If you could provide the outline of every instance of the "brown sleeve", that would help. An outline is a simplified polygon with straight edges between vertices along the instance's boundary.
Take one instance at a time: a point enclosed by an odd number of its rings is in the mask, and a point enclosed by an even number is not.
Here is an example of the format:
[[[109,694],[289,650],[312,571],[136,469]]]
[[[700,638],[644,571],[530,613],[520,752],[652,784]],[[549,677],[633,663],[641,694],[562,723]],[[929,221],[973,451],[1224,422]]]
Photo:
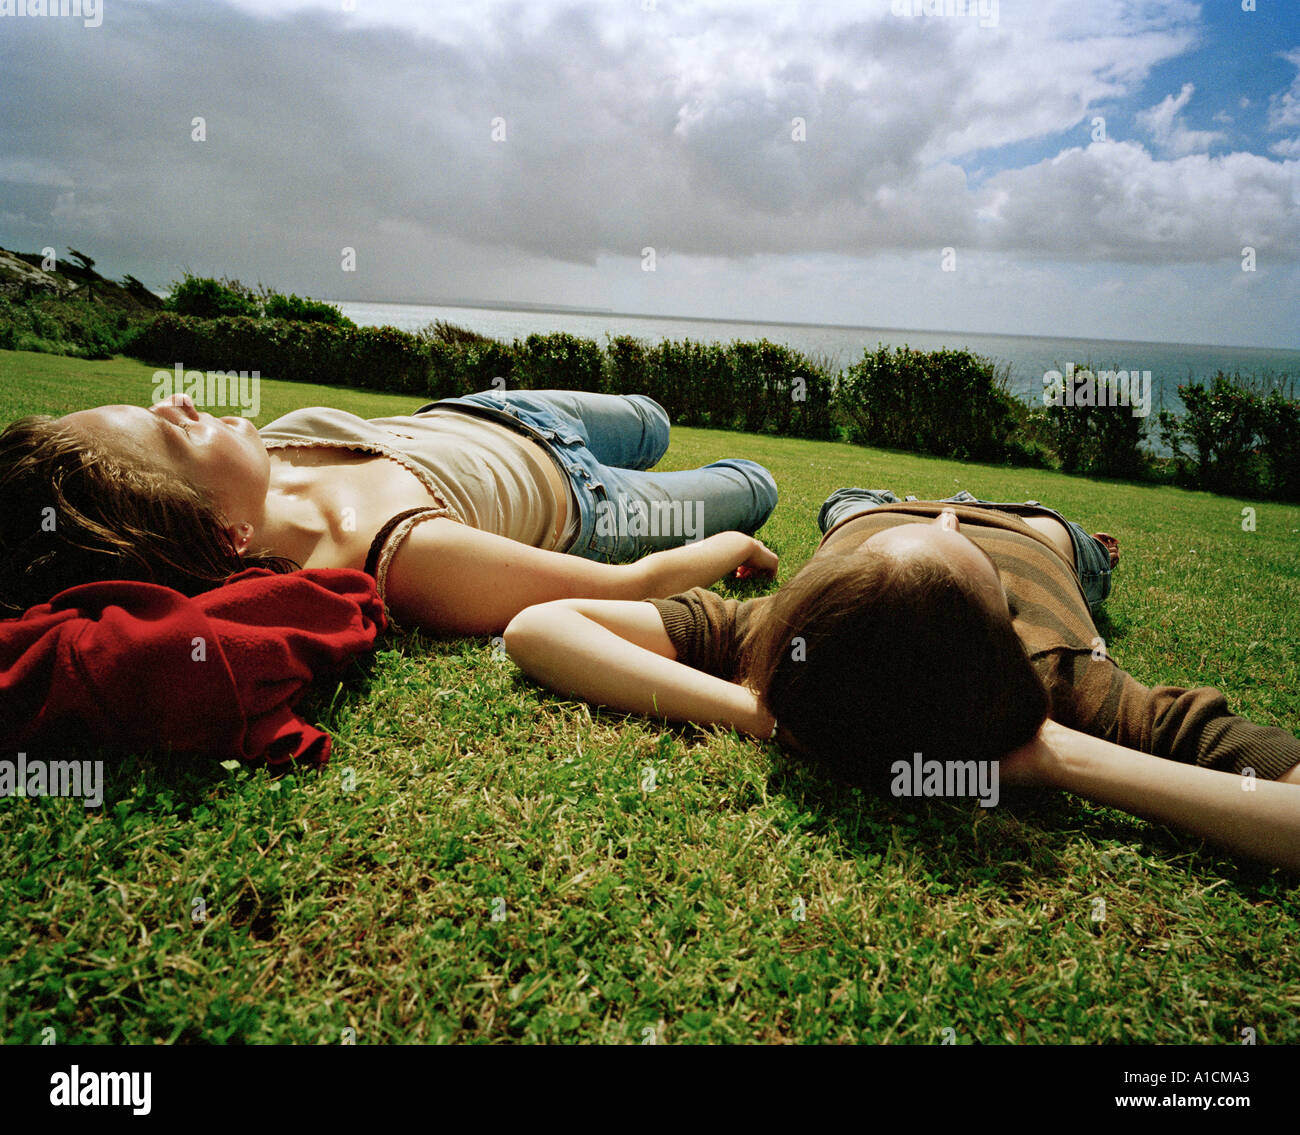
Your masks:
[[[737,654],[752,608],[763,600],[740,601],[726,598],[702,588],[695,589],[666,599],[650,599],[663,620],[665,629],[677,652],[677,660],[691,667],[728,680],[734,680]]]
[[[1300,761],[1300,740],[1282,728],[1259,726],[1229,712],[1224,695],[1215,688],[1145,687],[1108,659],[1096,660],[1086,651],[1060,650],[1034,660],[1052,696],[1052,716],[1061,723],[1125,747],[1190,764],[1239,774],[1248,767],[1261,779],[1276,779]]]

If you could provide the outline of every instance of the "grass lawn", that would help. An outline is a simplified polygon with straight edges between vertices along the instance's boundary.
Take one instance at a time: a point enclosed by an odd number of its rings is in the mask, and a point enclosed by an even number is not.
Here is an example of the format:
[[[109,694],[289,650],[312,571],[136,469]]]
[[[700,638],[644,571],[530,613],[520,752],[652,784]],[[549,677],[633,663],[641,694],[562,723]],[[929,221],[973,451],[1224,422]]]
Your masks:
[[[0,799],[0,1033],[6,1041],[71,1043],[573,1041],[618,1042],[1048,1042],[1233,1043],[1250,1027],[1261,1043],[1300,1042],[1296,878],[1229,859],[1199,842],[1070,796],[1005,798],[997,809],[940,804],[912,815],[812,780],[766,745],[693,727],[667,728],[592,710],[534,689],[487,639],[448,642],[395,633],[339,684],[315,692],[304,712],[336,738],[329,770],[275,781],[260,772],[144,757],[112,762],[100,811],[67,799]],[[849,483],[938,498],[964,488],[992,500],[1038,499],[1121,540],[1123,559],[1101,631],[1118,662],[1146,684],[1215,685],[1251,720],[1300,731],[1300,507],[773,437],[679,430],[664,467],[689,467],[729,455],[755,458],[773,470],[783,497],[762,536],[782,557],[782,580],[814,552],[816,508],[833,489]],[[152,367],[0,351],[0,420],[117,401],[150,404]],[[371,417],[415,408],[407,398],[264,380],[260,424],[301,405],[331,404]],[[1255,508],[1255,531],[1242,530],[1245,507]]]

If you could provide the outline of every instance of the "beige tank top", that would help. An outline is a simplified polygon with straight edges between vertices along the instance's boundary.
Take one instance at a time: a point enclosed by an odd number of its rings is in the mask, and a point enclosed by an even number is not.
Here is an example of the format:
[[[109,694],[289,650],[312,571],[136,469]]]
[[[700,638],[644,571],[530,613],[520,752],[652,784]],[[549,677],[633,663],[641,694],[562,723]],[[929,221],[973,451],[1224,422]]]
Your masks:
[[[367,420],[338,409],[315,407],[292,411],[259,430],[267,450],[292,447],[337,447],[376,453],[398,461],[415,474],[442,507],[432,507],[423,519],[438,515],[538,548],[564,552],[574,540],[578,524],[578,507],[566,474],[546,449],[522,434],[492,420],[449,409],[434,409],[414,415]],[[417,518],[392,530],[386,540],[384,567]]]

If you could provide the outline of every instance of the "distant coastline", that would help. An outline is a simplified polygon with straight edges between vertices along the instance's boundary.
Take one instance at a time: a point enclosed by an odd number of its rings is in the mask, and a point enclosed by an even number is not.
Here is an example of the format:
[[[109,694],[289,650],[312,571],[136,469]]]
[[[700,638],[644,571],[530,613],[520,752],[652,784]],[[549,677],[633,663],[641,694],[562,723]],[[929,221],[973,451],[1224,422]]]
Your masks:
[[[1181,383],[1210,381],[1218,371],[1267,384],[1278,380],[1293,391],[1300,382],[1300,350],[1043,336],[1013,336],[990,333],[942,332],[863,326],[676,317],[537,306],[491,307],[466,304],[420,305],[330,300],[359,325],[390,325],[412,333],[439,319],[506,342],[560,331],[601,343],[624,334],[649,342],[686,339],[716,343],[763,338],[786,345],[834,371],[850,365],[881,344],[923,350],[969,350],[1007,368],[1011,393],[1031,401],[1041,400],[1046,373],[1063,372],[1069,364],[1104,369],[1150,371],[1155,408],[1182,409],[1176,389]]]
[[[860,332],[885,333],[892,337],[910,334],[936,336],[1081,342],[1125,345],[1138,344],[1223,350],[1274,351],[1300,354],[1300,346],[1288,347],[1119,338],[1087,335],[1053,335],[990,331],[910,327],[906,328],[871,324],[850,324],[795,320],[776,321],[724,316],[703,316],[620,311],[613,308],[519,302],[439,299],[422,301],[343,299],[336,297],[320,297],[333,304],[347,306],[431,307],[489,311],[515,311],[539,314],[587,315],[653,321],[805,328]]]
[[[348,301],[331,299],[325,302],[336,303],[377,304],[381,303],[416,307],[425,306],[463,308],[475,310],[499,310],[544,313],[598,315],[603,316],[626,314],[617,312],[610,308],[547,304],[540,304],[521,302],[457,300],[407,301],[382,301],[358,300]]]

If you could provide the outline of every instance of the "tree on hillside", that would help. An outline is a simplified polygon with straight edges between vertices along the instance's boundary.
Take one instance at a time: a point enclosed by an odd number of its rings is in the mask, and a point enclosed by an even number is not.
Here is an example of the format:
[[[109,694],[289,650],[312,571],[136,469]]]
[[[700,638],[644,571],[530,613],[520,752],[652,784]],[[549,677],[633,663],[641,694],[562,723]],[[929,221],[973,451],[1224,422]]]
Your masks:
[[[71,257],[75,262],[72,266],[74,275],[81,276],[86,282],[86,301],[94,301],[93,281],[104,278],[93,270],[94,259],[69,246],[68,251]]]
[[[145,285],[133,275],[126,274],[120,282],[120,286],[124,288],[131,297],[141,304],[149,308],[160,309],[163,305],[163,301]]]
[[[93,271],[95,260],[87,256],[74,248],[69,247],[68,251],[72,258],[77,262],[75,266],[82,272],[88,276],[94,278],[103,278]]]

